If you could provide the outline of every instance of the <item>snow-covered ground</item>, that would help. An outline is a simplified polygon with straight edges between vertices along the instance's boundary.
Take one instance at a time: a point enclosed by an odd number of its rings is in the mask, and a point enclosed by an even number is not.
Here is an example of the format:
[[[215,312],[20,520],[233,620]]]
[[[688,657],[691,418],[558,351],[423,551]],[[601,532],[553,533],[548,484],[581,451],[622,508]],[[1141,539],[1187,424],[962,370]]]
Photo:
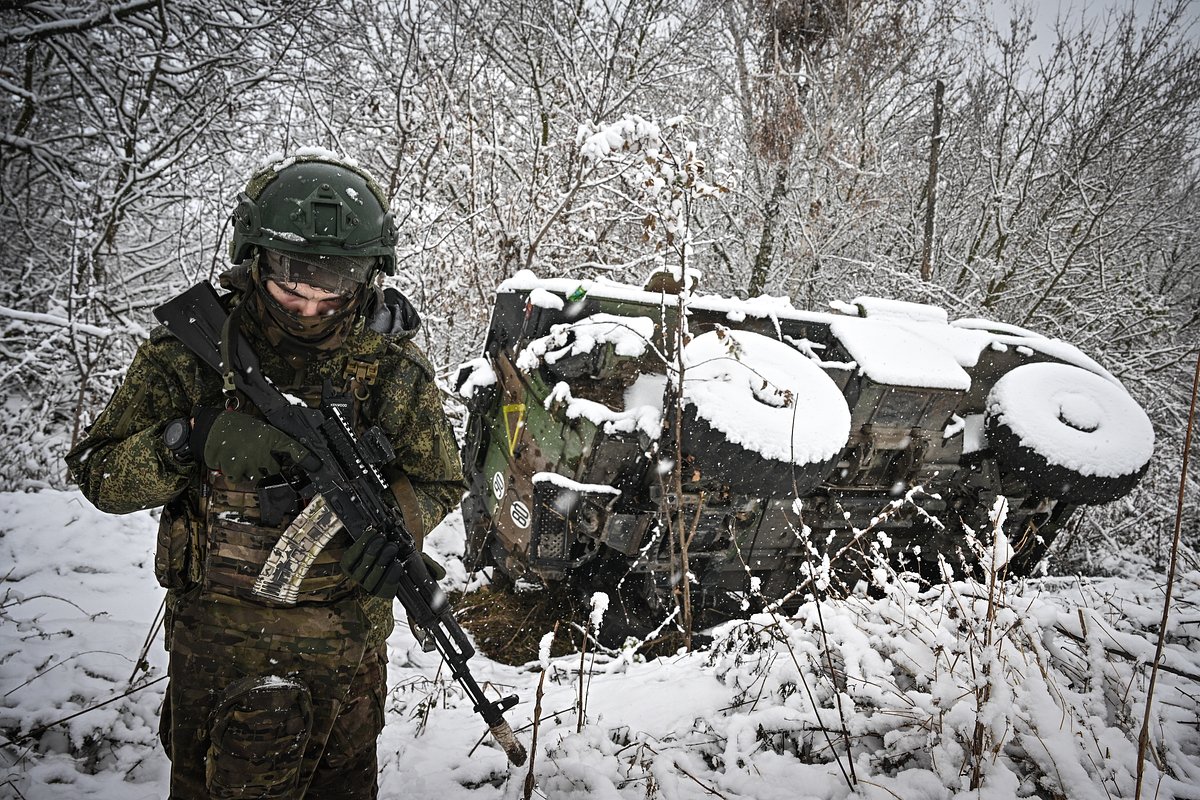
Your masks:
[[[1138,739],[1162,598],[1160,581],[1147,579],[1048,579],[988,592],[988,586],[966,583],[923,592],[897,581],[882,599],[853,598],[807,605],[792,619],[762,615],[723,627],[710,650],[645,663],[613,653],[586,659],[586,719],[578,730],[579,655],[546,660],[541,722],[533,762],[537,798],[894,798],[1133,797]],[[136,666],[162,597],[152,575],[154,520],[148,512],[118,518],[98,513],[76,492],[0,495],[0,695],[0,797],[155,798],[166,796],[168,765],[155,736],[166,660],[159,641],[149,643],[147,671]],[[510,768],[490,739],[478,744],[484,728],[432,654],[423,653],[402,624],[390,643],[388,720],[379,744],[382,798],[519,798],[527,770]],[[1156,689],[1143,797],[1200,799],[1200,572],[1179,579],[1166,653]],[[518,729],[532,719],[542,663],[510,668],[479,656],[470,663],[478,678],[519,694],[522,702],[506,715]],[[462,528],[457,514],[434,533],[430,547],[450,565],[449,583],[462,584]],[[136,692],[43,731],[40,727],[129,691]],[[531,730],[518,733],[529,746]]]

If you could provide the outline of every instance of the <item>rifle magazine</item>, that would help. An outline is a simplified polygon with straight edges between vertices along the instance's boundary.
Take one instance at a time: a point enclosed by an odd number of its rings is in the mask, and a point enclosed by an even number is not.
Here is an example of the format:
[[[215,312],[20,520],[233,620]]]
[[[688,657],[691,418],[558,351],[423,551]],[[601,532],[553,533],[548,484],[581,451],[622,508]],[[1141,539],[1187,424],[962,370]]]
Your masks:
[[[253,589],[255,595],[289,607],[296,604],[301,583],[317,557],[343,526],[321,496],[317,495],[286,529],[272,550],[255,582]]]

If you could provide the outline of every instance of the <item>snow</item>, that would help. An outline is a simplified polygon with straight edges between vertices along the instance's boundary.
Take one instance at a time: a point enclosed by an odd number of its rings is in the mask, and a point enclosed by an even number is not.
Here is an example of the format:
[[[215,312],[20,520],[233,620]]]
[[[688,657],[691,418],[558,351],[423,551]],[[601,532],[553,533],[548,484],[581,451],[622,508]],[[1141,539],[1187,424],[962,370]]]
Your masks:
[[[542,289],[534,289],[529,296],[529,303],[536,307],[554,310],[561,310],[564,306],[564,300],[556,295]]]
[[[915,322],[931,322],[944,325],[948,323],[948,316],[945,310],[937,306],[868,296],[858,296],[850,304],[858,309],[860,316],[876,319],[891,319]]]
[[[592,131],[586,126],[580,127],[577,137],[581,155],[586,162],[599,162],[611,155],[625,151],[638,151],[644,148],[650,151],[661,139],[661,130],[658,125],[635,114],[624,117],[616,122]]]
[[[963,418],[956,414],[951,414],[951,420],[947,424],[943,431],[943,440],[948,439],[963,432],[966,427],[966,422]]]
[[[259,170],[270,168],[277,172],[282,170],[302,159],[324,160],[336,163],[340,163],[353,168],[358,168],[359,164],[355,159],[326,148],[318,146],[303,146],[294,150],[293,155],[287,156],[279,151],[273,152],[263,158],[259,165]]]
[[[1154,431],[1147,414],[1119,385],[1101,376],[1067,365],[1043,362],[1023,365],[1002,376],[991,390],[987,400],[988,413],[1002,422],[1018,436],[1021,442],[1054,464],[1068,468],[1084,475],[1114,477],[1132,474],[1142,469],[1153,455]]]
[[[965,455],[983,450],[986,446],[985,428],[986,414],[972,414],[964,417],[963,448],[963,455]]]
[[[784,334],[783,340],[811,359],[825,370],[850,371],[857,369],[858,365],[853,361],[844,362],[838,361],[827,361],[822,358],[820,351],[826,348],[826,345],[816,343],[806,338],[798,339]]]
[[[857,363],[861,373],[881,384],[966,391],[971,385],[970,377],[951,353],[944,349],[930,346],[926,340],[902,326],[872,319],[836,320],[830,328]]]
[[[627,317],[598,313],[573,322],[553,325],[547,335],[529,342],[518,357],[517,367],[527,372],[534,370],[543,362],[552,364],[563,358],[590,353],[595,347],[611,344],[617,356],[637,358],[645,352],[654,331],[654,321],[647,317]]]
[[[25,312],[0,305],[0,318],[4,318],[28,322],[40,325],[46,325],[69,328],[84,334],[100,337],[108,337],[114,333],[114,329],[77,322],[57,315],[52,314]],[[11,335],[13,330],[7,329],[6,334]]]
[[[993,540],[991,546],[986,552],[984,563],[990,564],[993,571],[998,571],[1007,566],[1015,555],[1015,551],[1004,531],[1004,527],[1008,511],[1007,499],[1002,496],[996,498],[994,505],[989,515],[993,530]]]
[[[595,493],[617,495],[621,494],[620,490],[610,485],[582,483],[572,480],[557,473],[545,472],[535,472],[532,477],[533,483],[549,483],[563,489],[584,493]]]
[[[469,664],[480,682],[521,698],[506,715],[526,745],[537,684],[545,671],[543,712],[534,759],[535,797],[768,800],[917,798],[1005,800],[1019,796],[1132,797],[1138,735],[1163,598],[1159,578],[1076,578],[1001,585],[990,597],[987,583],[956,583],[923,591],[898,576],[879,588],[879,596],[805,602],[792,618],[766,613],[722,625],[710,649],[643,662],[627,651],[598,651],[595,663],[583,669],[586,716],[578,729],[579,654],[551,658],[546,631],[538,660],[514,668],[477,655]],[[155,735],[164,668],[161,640],[150,644],[147,674],[136,679],[133,694],[37,734],[32,742],[13,741],[33,729],[124,693],[162,594],[151,576],[155,521],[148,511],[120,517],[97,513],[77,492],[0,493],[0,560],[9,564],[0,618],[0,729],[5,739],[0,795],[27,798],[156,798],[166,796],[169,766]],[[402,620],[390,641],[384,731],[379,742],[381,797],[420,800],[517,800],[527,771],[511,768],[489,738],[476,748],[485,727],[434,654],[423,652]],[[1200,706],[1194,689],[1200,673],[1200,631],[1178,608],[1172,616],[1152,714],[1154,755],[1144,761],[1148,785],[1159,800],[1193,798],[1200,781]],[[431,533],[426,544],[449,571],[448,586],[464,586],[462,516],[455,514]],[[1200,588],[1200,571],[1182,573],[1175,592],[1181,608],[1193,608]],[[977,723],[985,746],[978,791],[970,788]],[[842,774],[854,762],[854,789]]]
[[[665,374],[653,373],[641,373],[624,393],[625,409],[644,407],[656,409],[661,412],[663,404],[663,398],[667,383],[667,378]]]
[[[838,332],[866,331],[856,337],[876,357],[871,367],[882,375],[894,370],[906,375],[912,386],[939,386],[950,382],[962,386],[963,375],[950,368],[951,361],[968,370],[978,364],[981,354],[990,349],[1012,347],[1046,355],[1116,381],[1108,371],[1073,345],[1007,324],[969,317],[945,323],[935,307],[866,297],[856,298],[856,303],[865,303],[883,316],[860,317],[860,306],[836,301],[830,304],[845,313],[828,313],[797,310],[786,297],[761,296],[747,300],[709,295],[694,295],[687,301],[691,309],[720,312],[736,323],[748,318],[800,321],[835,326]],[[658,308],[664,296],[610,280],[542,279],[530,270],[521,270],[498,286],[498,292],[531,292],[537,288],[567,298],[589,295],[598,299],[620,300]],[[889,355],[888,340],[902,338],[921,353],[919,359],[910,353],[901,353],[898,362]],[[928,363],[928,375],[919,367]]]
[[[952,413],[951,420],[943,431],[943,440],[947,440],[962,434],[962,454],[965,455],[983,450],[987,447],[985,435],[985,426],[986,418],[985,414],[969,414],[964,417]]]
[[[604,592],[594,592],[590,604],[589,623],[590,627],[594,634],[598,635],[603,623],[604,616],[608,609],[610,601],[609,596]]]
[[[471,398],[478,389],[498,384],[498,378],[489,360],[481,357],[469,361],[460,366],[460,370],[469,369],[470,372],[458,390],[461,397],[465,399]]]
[[[842,393],[828,376],[811,360],[786,344],[748,331],[718,330],[699,335],[685,347],[684,402],[694,406],[698,414],[729,441],[771,459],[801,465],[819,462],[833,457],[846,443],[850,426],[850,414]]]
[[[550,670],[551,652],[554,639],[554,631],[552,630],[544,634],[539,641],[539,651],[538,662],[543,671]]]
[[[545,402],[547,410],[556,403],[564,403],[566,418],[573,419],[583,418],[600,427],[606,433],[630,433],[641,431],[651,438],[657,438],[661,430],[662,418],[661,395],[658,400],[658,405],[643,405],[627,406],[624,411],[616,411],[599,402],[573,397],[569,385],[565,382],[558,382],[552,389]]]
[[[263,232],[276,239],[298,243],[302,243],[307,242],[305,238],[299,234],[293,232],[276,230],[264,227]]]
[[[961,318],[948,323],[954,327],[964,329],[998,333],[1025,338],[1046,338],[1041,335],[1019,326],[980,318]]]

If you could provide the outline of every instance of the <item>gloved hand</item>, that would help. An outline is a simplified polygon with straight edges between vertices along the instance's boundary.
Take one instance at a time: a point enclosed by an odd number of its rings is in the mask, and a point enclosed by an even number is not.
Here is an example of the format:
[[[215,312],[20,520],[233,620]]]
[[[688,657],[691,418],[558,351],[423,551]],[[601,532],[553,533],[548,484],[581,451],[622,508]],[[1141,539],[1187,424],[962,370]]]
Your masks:
[[[310,456],[309,451],[282,431],[259,419],[243,413],[202,407],[193,413],[193,426],[190,442],[191,453],[199,455],[207,467],[220,471],[232,482],[245,482],[279,474],[284,461],[298,463]]]
[[[396,557],[399,549],[397,545],[388,541],[384,535],[378,533],[373,535],[364,535],[352,543],[344,555],[340,563],[343,571],[356,581],[369,593],[375,596],[395,598],[404,569],[403,565]]]
[[[380,597],[395,597],[404,569],[403,565],[397,558],[398,546],[390,542],[382,534],[361,537],[348,548],[340,563],[343,571],[360,584],[367,592]],[[445,578],[446,571],[438,562],[422,552],[421,557],[428,571],[435,581]]]

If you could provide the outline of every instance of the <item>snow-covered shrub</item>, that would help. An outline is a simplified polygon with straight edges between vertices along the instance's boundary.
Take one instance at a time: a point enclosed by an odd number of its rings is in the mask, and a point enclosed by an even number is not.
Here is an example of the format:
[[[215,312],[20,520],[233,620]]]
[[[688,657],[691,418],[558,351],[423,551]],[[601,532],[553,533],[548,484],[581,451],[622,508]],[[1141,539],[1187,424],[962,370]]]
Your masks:
[[[915,773],[930,773],[945,790],[939,796],[1018,797],[1131,797],[1136,773],[1137,740],[1153,648],[1149,640],[1159,612],[1148,598],[1133,598],[1122,581],[1080,588],[1078,604],[1044,591],[1052,584],[1032,582],[1003,596],[978,581],[959,582],[920,592],[916,585],[896,580],[884,586],[884,597],[806,603],[793,618],[762,614],[724,629],[708,659],[717,677],[738,691],[732,711],[712,723],[724,742],[716,762],[724,769],[752,770],[764,748],[811,763],[839,764],[901,793]],[[1146,765],[1151,785],[1181,788],[1197,780],[1200,739],[1193,724],[1197,706],[1187,678],[1176,674],[1159,687],[1155,748]],[[1194,664],[1200,640],[1182,624],[1171,633],[1167,664]]]

